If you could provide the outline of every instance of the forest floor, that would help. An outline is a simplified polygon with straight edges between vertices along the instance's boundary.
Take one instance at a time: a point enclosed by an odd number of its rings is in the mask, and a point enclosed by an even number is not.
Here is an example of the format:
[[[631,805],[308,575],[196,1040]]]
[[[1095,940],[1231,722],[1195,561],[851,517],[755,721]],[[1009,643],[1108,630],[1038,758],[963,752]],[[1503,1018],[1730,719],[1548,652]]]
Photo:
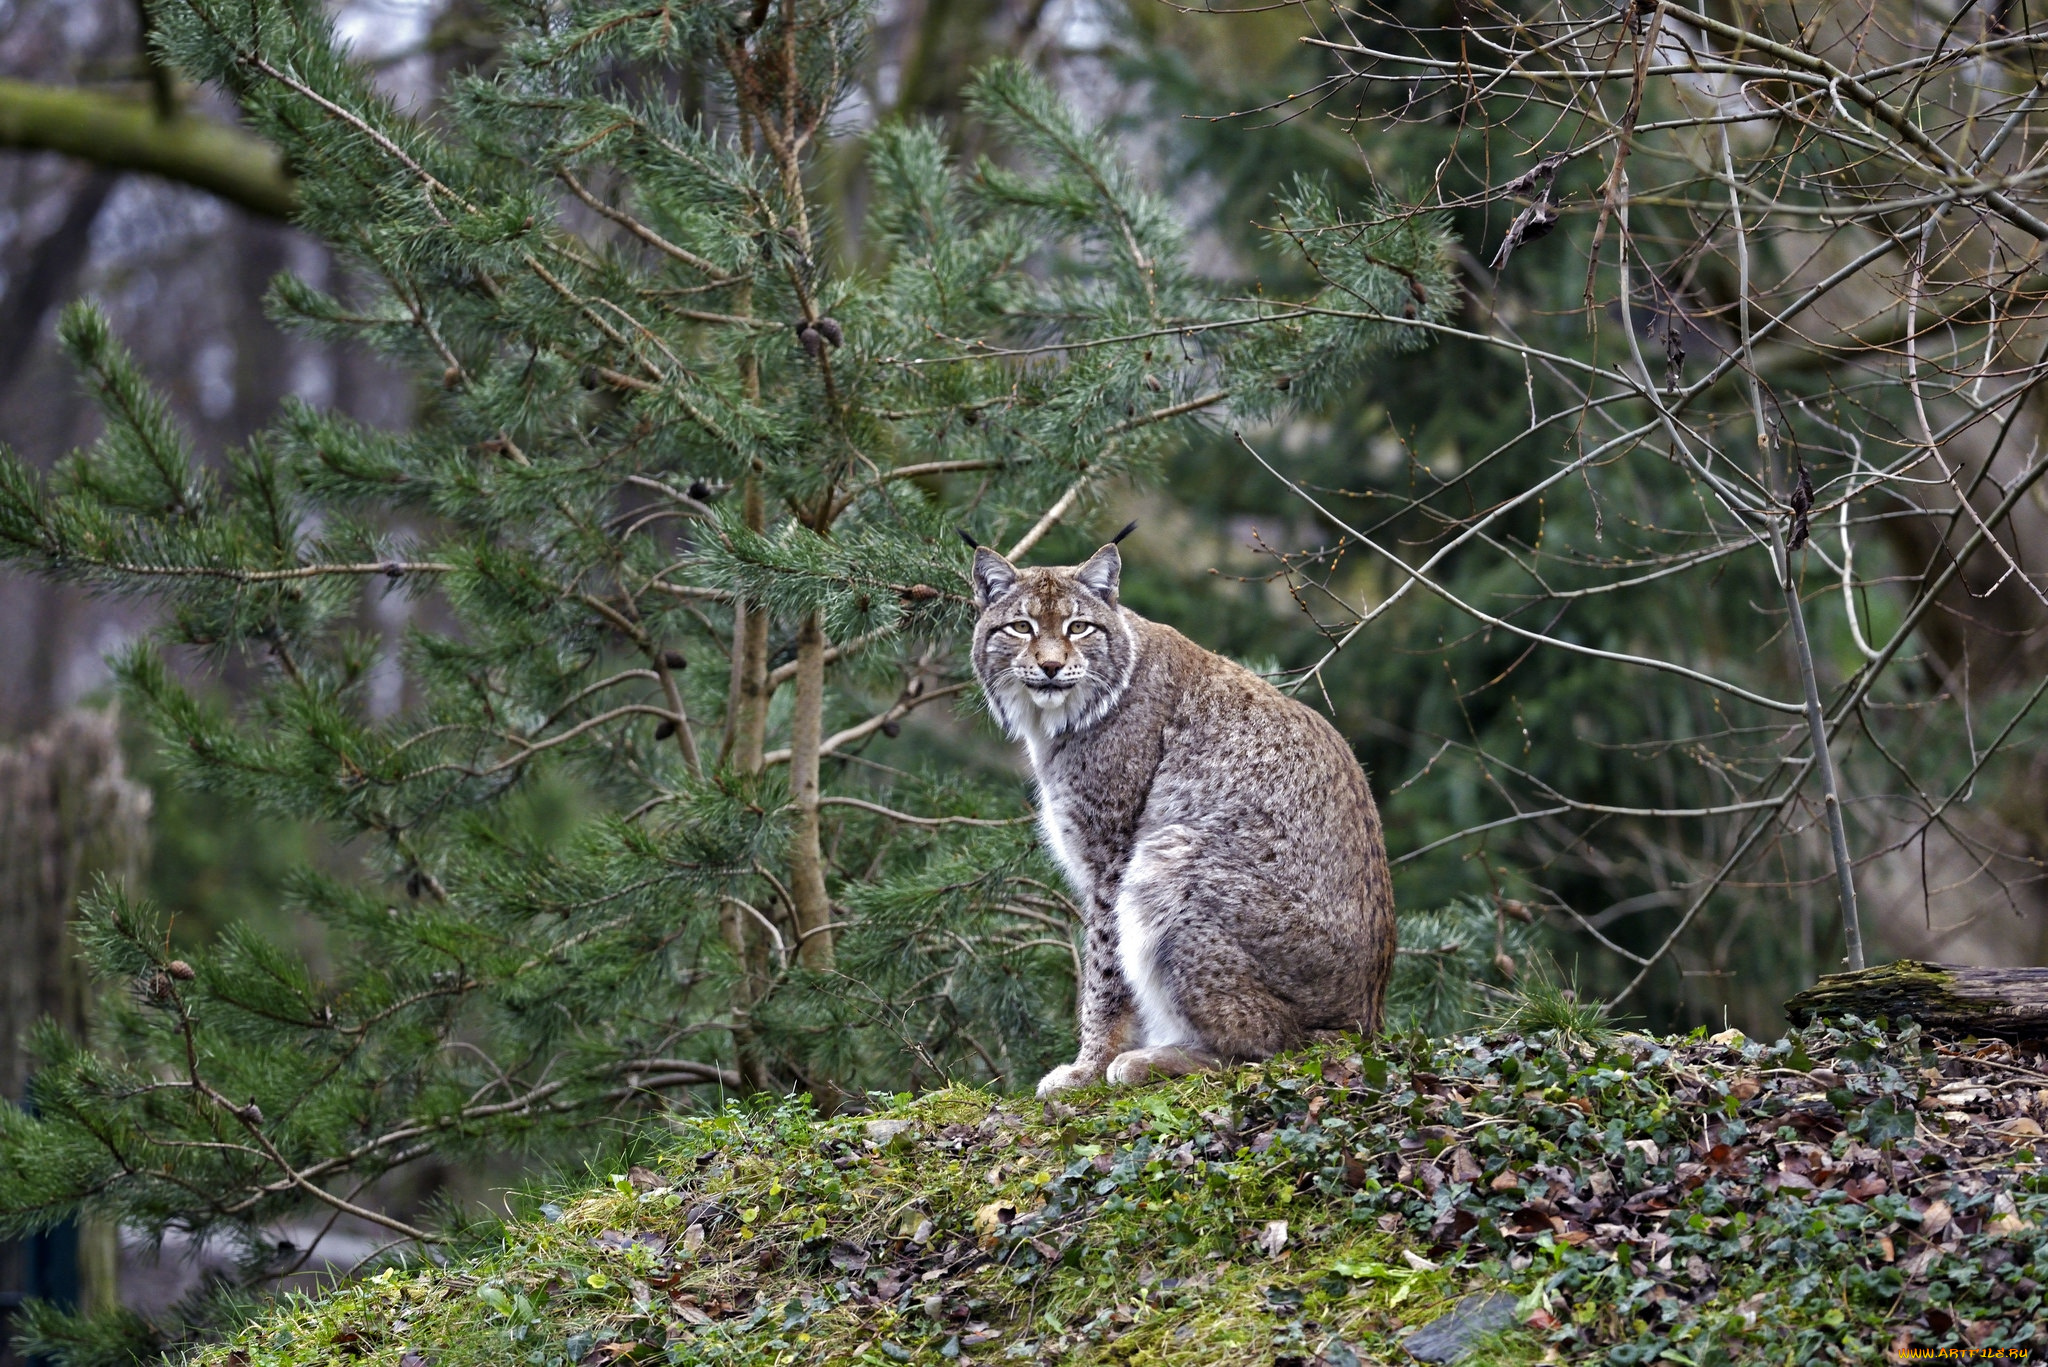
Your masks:
[[[294,1299],[202,1356],[213,1367],[359,1362],[421,1367],[491,1364],[1102,1363],[1349,1367],[1376,1362],[1810,1363],[2020,1359],[2048,1352],[2047,1061],[2000,1043],[1959,1042],[1850,1022],[1760,1043],[1733,1033],[1662,1040],[1617,1031],[1501,1033],[1334,1044],[1257,1066],[1135,1090],[1084,1090],[1050,1106],[964,1087],[876,1101],[872,1113],[821,1119],[803,1102],[741,1107],[682,1124],[654,1158],[555,1197],[448,1266],[394,1266],[319,1299]]]

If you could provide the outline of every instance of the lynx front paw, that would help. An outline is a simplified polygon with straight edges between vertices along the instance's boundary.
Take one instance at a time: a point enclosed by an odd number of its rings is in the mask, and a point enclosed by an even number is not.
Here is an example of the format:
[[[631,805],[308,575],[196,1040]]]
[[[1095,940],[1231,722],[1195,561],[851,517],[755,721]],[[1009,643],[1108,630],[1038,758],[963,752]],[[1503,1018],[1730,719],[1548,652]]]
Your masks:
[[[1142,1085],[1152,1080],[1181,1076],[1214,1068],[1218,1060],[1204,1051],[1180,1045],[1167,1045],[1127,1051],[1117,1056],[1108,1066],[1106,1076],[1110,1083],[1123,1086]]]
[[[1037,1085],[1036,1094],[1038,1098],[1045,1099],[1059,1092],[1089,1085],[1101,1079],[1100,1069],[1090,1069],[1077,1062],[1059,1066],[1047,1073]]]

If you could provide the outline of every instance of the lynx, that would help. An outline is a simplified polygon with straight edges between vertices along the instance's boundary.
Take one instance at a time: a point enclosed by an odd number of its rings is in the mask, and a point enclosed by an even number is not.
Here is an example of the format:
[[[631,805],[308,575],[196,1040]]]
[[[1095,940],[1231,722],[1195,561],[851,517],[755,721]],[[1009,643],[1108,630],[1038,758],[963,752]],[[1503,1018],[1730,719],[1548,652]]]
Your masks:
[[[1043,839],[1072,885],[1085,925],[1078,1056],[1039,1082],[1039,1096],[1103,1080],[1128,1085],[1273,1055],[1324,1029],[1377,1030],[1396,947],[1392,897],[1380,821],[1361,768],[1331,723],[1254,674],[1119,604],[1121,555],[1112,542],[1080,566],[1019,568],[991,550],[977,547],[971,576],[978,610],[972,660],[995,718],[1026,749],[1036,782]]]

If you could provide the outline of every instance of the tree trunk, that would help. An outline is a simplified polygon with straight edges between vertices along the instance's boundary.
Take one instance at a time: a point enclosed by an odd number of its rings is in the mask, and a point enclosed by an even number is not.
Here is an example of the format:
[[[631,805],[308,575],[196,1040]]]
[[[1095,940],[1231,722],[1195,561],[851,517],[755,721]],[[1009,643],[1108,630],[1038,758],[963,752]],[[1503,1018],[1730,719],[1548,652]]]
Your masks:
[[[4,299],[0,299],[0,393],[10,386],[40,340],[42,320],[57,301],[71,293],[73,282],[90,254],[92,229],[119,178],[108,171],[96,170],[87,174],[72,194],[62,220],[34,246],[24,270],[9,282]]]
[[[91,997],[71,929],[79,897],[102,878],[133,884],[146,852],[150,803],[148,790],[125,775],[113,713],[71,712],[17,746],[0,748],[0,947],[0,1104],[30,1099],[29,1035],[42,1020],[52,1019],[76,1037],[85,1035]],[[111,1226],[86,1224],[0,1247],[0,1290],[17,1290],[49,1298],[71,1298],[86,1308],[110,1307],[115,1301],[116,1232]],[[0,1364],[13,1361],[0,1345]]]
[[[1851,1014],[1867,1020],[1882,1016],[1892,1020],[1909,1016],[1923,1028],[2013,1039],[2048,1039],[2048,968],[1987,968],[1930,964],[1910,959],[1861,971],[1829,975],[1787,1001],[1784,1008],[1795,1023],[1805,1024],[1814,1019]]]
[[[744,600],[735,603],[731,682],[727,705],[727,747],[733,769],[757,776],[764,767],[767,708],[767,651],[770,622],[767,612]],[[772,1082],[763,1054],[746,1017],[765,989],[767,971],[765,938],[746,909],[728,901],[721,910],[721,932],[737,963],[740,976],[733,998],[737,1022],[734,1033],[737,1070],[747,1085],[757,1090],[769,1090]],[[756,521],[762,505],[757,483],[749,479],[745,506],[750,526]]]
[[[804,967],[825,973],[832,970],[834,957],[830,907],[824,874],[820,822],[820,772],[825,642],[819,615],[815,610],[806,617],[798,633],[794,705],[791,724],[791,788],[797,815],[790,851],[791,894],[799,942],[797,959]]]
[[[767,661],[771,619],[765,608],[743,599],[735,601],[724,749],[735,769],[750,776],[763,771],[769,698]],[[739,1018],[733,1031],[737,1070],[747,1085],[756,1090],[770,1090],[773,1080],[747,1016],[765,990],[768,974],[766,941],[746,910],[728,901],[721,910],[721,932],[739,967],[740,981],[734,994],[735,1015]],[[756,533],[766,528],[765,504],[758,476],[749,476],[744,483],[742,511],[745,524]],[[760,393],[758,363],[750,353],[740,361],[742,386],[750,399],[758,400]],[[751,286],[737,293],[735,310],[742,315],[751,313]]]
[[[766,609],[743,599],[735,603],[735,636],[733,647],[731,699],[728,710],[732,735],[732,765],[744,773],[757,774],[763,769],[769,696],[767,663],[771,619]],[[743,514],[747,526],[758,533],[765,528],[765,511],[758,479],[750,477],[745,484]]]

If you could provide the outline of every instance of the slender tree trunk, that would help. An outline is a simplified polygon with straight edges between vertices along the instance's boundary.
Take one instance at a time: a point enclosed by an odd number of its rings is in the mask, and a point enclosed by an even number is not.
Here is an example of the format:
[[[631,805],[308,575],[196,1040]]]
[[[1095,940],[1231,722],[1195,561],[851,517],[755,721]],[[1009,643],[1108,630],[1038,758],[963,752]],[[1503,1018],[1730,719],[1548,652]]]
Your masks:
[[[735,734],[732,753],[734,767],[748,774],[759,773],[763,769],[769,697],[768,678],[769,613],[749,602],[737,603],[733,667]],[[744,490],[743,518],[750,529],[758,532],[766,528],[763,498],[757,480],[749,479]]]
[[[1788,612],[1791,641],[1802,684],[1807,722],[1822,795],[1845,938],[1845,961],[1852,972],[1864,970],[1866,963],[1854,878],[1853,862],[1848,846],[1836,768],[1828,746],[1826,724],[1817,685],[1813,654],[1806,628],[1797,579],[1779,528],[1772,524],[1772,549],[1777,561]]]
[[[718,763],[741,766],[740,740],[747,679],[746,671],[747,643],[750,610],[749,603],[743,598],[735,598],[733,605],[732,634],[730,646],[728,693]]]
[[[29,1036],[43,1020],[52,1020],[75,1037],[85,1037],[91,998],[72,929],[78,900],[101,877],[133,883],[145,855],[150,805],[148,791],[125,775],[112,713],[73,712],[17,746],[0,748],[0,948],[0,1105],[33,1100]],[[105,1308],[115,1303],[116,1232],[111,1225],[85,1224],[0,1248],[0,1289],[74,1296],[86,1308]],[[10,1361],[0,1345],[0,1362]]]
[[[791,725],[791,786],[797,817],[790,848],[791,893],[799,941],[798,960],[804,967],[829,972],[833,965],[833,944],[820,834],[820,755],[826,642],[817,611],[806,616],[798,634],[795,682],[795,701]]]
[[[728,716],[732,731],[731,766],[744,774],[759,774],[764,766],[767,707],[767,650],[770,621],[767,613],[746,602],[735,603],[732,682],[728,700]],[[727,902],[722,911],[721,933],[742,971],[735,990],[734,1013],[742,1022],[734,1031],[737,1069],[750,1087],[767,1091],[773,1082],[752,1030],[744,1024],[745,1017],[764,991],[768,974],[766,938],[745,909]],[[756,484],[748,481],[746,512],[750,523],[756,521],[762,503]]]
[[[768,613],[748,600],[734,603],[734,628],[724,747],[733,767],[750,776],[763,770],[768,706],[767,664],[770,623]],[[727,902],[721,912],[721,933],[741,970],[732,1008],[738,1020],[734,1033],[737,1070],[751,1089],[770,1090],[773,1081],[752,1029],[744,1022],[764,991],[767,979],[767,944],[746,909]],[[765,528],[765,506],[758,478],[749,477],[744,483],[742,516],[749,529],[758,532]],[[749,353],[740,362],[742,385],[750,399],[759,399],[758,361]],[[751,287],[737,293],[734,311],[743,315],[751,312]]]

